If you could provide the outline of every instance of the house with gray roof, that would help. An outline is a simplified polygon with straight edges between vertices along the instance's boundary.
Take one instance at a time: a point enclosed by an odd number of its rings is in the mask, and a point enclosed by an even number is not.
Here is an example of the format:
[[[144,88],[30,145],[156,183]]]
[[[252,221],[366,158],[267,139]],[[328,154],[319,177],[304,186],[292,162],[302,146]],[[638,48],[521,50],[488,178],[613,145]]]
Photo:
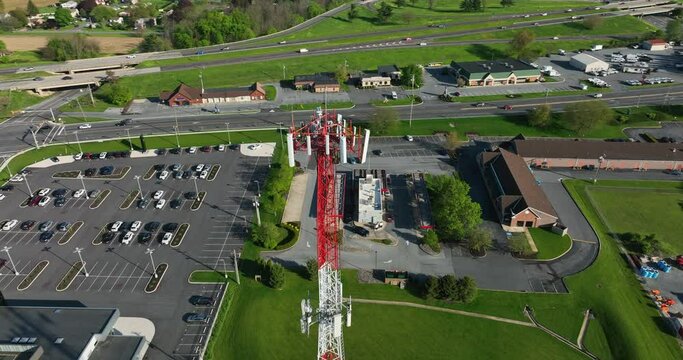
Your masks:
[[[466,86],[487,86],[506,85],[538,82],[541,77],[540,70],[524,62],[514,59],[501,59],[503,60],[485,61],[463,62],[452,61],[450,71],[457,79],[461,79]]]

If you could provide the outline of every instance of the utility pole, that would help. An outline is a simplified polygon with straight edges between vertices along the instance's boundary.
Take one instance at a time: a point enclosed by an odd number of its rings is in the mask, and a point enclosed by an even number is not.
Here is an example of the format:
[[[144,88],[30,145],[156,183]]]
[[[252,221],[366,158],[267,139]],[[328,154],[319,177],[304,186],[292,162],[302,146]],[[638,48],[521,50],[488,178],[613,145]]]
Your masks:
[[[126,130],[129,144],[131,152],[133,151],[132,139],[131,138],[130,133],[130,129],[127,128]]]
[[[82,174],[77,177],[81,180],[83,191],[84,189],[86,199],[90,199],[89,198],[88,192],[85,186],[84,180],[84,176]]]
[[[2,250],[2,251],[6,253],[11,264],[14,274],[15,275],[19,275],[19,273],[12,259],[9,250],[13,247],[8,246],[4,246]]]
[[[74,131],[75,136],[77,141],[77,146],[78,144],[79,152],[82,154],[83,153],[82,149],[78,136],[78,131]]]
[[[80,110],[82,114],[83,122],[86,122],[86,118],[82,107],[80,103],[79,99],[77,96],[76,100]]]
[[[90,84],[88,85],[89,95],[91,100],[91,104],[94,105],[94,99],[92,91]],[[53,117],[54,119],[54,114]]]
[[[38,142],[34,131],[30,128],[29,127],[29,131],[31,132],[34,142],[34,146],[35,144],[36,149],[40,149],[39,143]]]
[[[51,112],[51,117],[53,122],[57,122],[55,118],[55,116],[52,108],[49,108],[50,114]]]
[[[283,80],[286,80],[287,79],[286,74],[286,66],[284,65],[282,65],[283,71]]]
[[[82,256],[81,252],[85,249],[84,248],[76,247],[74,252],[78,254],[80,262],[81,262],[85,277],[89,277],[89,274],[86,268],[86,264],[82,257]]]
[[[234,263],[235,268],[236,278],[238,285],[240,284],[240,278],[238,266],[238,258],[237,253],[235,249],[233,249]],[[227,270],[225,273],[225,277],[227,278]],[[225,265],[225,262],[224,263]]]
[[[13,177],[13,175],[9,166],[9,163],[7,163],[6,168],[8,172],[10,177]],[[8,158],[6,156],[2,156],[3,160],[3,164],[8,161]]]
[[[197,182],[196,178],[193,178],[195,189],[195,191],[198,195],[199,193],[197,183]]]
[[[594,185],[596,182],[597,184],[598,172],[599,170],[601,165],[604,160],[606,156],[604,153],[603,155],[598,158],[598,166],[596,167],[595,176],[593,180]]]
[[[199,77],[201,85],[201,94],[204,94],[205,92],[203,80],[203,73],[204,72],[200,71]]]
[[[257,197],[261,198],[260,187],[260,182],[257,180],[252,180],[256,183],[257,187]]]
[[[259,208],[260,204],[258,201],[258,199],[255,195],[254,197],[253,204],[254,205],[256,209],[257,221],[257,225],[260,226],[261,226],[260,212]]]
[[[156,268],[154,262],[152,254],[153,254],[154,250],[154,249],[147,248],[145,252],[147,254],[149,254],[152,266],[152,269],[154,278],[157,278],[158,276],[156,272]]]
[[[414,92],[414,87],[415,77],[413,73],[411,80],[412,87],[411,100],[410,114],[409,123],[409,127],[412,128],[413,106],[414,104],[414,97],[415,99]]]
[[[143,200],[143,195],[140,182],[140,175],[135,175],[134,178],[137,182],[139,192],[140,200]]]
[[[229,128],[230,123],[228,122],[224,123],[226,124],[226,128],[228,137],[228,144],[231,145],[230,129]]]
[[[283,123],[281,122],[280,121],[278,130],[280,134],[281,146],[284,152],[285,148],[284,143],[284,139],[282,131]]]

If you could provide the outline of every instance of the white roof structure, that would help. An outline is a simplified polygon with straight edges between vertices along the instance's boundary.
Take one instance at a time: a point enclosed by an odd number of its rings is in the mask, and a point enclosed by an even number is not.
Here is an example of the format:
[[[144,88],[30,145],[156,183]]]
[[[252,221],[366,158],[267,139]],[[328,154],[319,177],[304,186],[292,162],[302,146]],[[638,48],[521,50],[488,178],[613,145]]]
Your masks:
[[[358,223],[371,224],[380,222],[382,219],[383,208],[381,191],[382,185],[380,179],[375,179],[372,175],[368,175],[364,178],[359,178],[358,195]]]
[[[570,58],[575,62],[577,62],[585,65],[589,65],[598,62],[607,64],[605,62],[595,57],[585,53],[580,53]]]

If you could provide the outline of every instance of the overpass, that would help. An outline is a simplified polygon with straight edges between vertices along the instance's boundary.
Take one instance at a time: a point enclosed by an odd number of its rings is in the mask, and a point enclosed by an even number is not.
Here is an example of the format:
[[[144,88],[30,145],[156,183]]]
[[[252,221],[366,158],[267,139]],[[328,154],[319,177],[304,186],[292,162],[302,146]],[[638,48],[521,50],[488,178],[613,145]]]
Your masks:
[[[79,87],[86,87],[91,85],[98,86],[108,76],[106,71],[100,70],[100,71],[77,73],[70,75],[63,75],[48,76],[32,79],[27,79],[4,82],[0,82],[0,90],[31,90],[41,95],[44,91],[50,91],[67,89]],[[130,68],[113,70],[115,76],[119,77],[146,74],[159,72],[160,68],[156,68],[134,69]]]

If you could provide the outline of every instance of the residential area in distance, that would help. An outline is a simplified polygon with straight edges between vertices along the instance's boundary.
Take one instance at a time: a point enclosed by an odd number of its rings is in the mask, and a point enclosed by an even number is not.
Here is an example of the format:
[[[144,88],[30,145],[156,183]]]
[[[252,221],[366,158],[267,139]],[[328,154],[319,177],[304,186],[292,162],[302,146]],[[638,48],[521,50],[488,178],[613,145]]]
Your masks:
[[[0,325],[0,359],[337,359],[683,359],[683,246],[678,225],[683,219],[683,6],[680,0],[241,0],[217,1],[163,0],[0,0]]]

